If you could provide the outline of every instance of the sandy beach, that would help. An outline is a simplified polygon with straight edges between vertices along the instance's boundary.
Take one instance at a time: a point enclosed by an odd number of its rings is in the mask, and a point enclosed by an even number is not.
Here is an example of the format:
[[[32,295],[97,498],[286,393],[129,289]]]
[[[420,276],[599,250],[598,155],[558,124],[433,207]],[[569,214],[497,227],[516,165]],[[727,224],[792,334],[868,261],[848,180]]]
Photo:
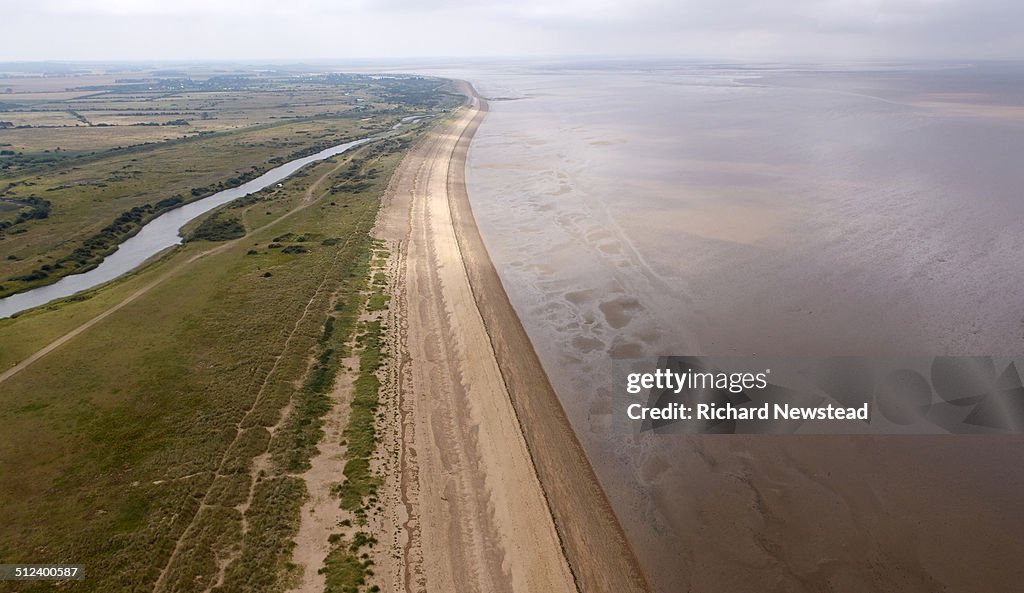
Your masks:
[[[486,104],[466,86],[473,98],[469,106],[452,116],[407,156],[393,180],[376,232],[401,262],[393,296],[398,309],[393,331],[399,354],[399,420],[384,441],[397,449],[401,478],[387,480],[383,497],[392,524],[402,526],[390,537],[398,549],[382,560],[388,590],[429,591],[643,591],[647,588],[633,555],[494,270],[473,221],[463,180],[468,143],[486,112]]]

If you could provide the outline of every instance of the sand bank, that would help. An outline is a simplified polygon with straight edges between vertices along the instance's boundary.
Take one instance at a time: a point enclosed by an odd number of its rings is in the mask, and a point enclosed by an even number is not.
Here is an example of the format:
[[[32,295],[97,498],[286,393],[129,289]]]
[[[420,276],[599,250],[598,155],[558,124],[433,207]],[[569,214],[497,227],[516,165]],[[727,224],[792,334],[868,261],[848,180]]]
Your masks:
[[[404,262],[394,297],[400,312],[396,331],[400,354],[399,375],[401,417],[398,446],[403,478],[395,482],[397,506],[388,510],[404,524],[396,539],[406,548],[384,571],[395,575],[388,589],[416,591],[643,591],[647,588],[624,536],[500,282],[474,223],[465,187],[464,170],[469,141],[486,112],[486,104],[465,84],[472,103],[438,128],[406,157],[396,174],[378,225],[378,236],[390,242]]]

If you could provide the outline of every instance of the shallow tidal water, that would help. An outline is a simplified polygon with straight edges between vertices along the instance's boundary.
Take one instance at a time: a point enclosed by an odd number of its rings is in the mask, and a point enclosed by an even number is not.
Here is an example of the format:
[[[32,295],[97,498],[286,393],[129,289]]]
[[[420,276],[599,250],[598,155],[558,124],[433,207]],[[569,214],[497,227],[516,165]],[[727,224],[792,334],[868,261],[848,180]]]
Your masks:
[[[455,69],[447,73],[469,79],[490,102],[490,113],[471,145],[467,176],[473,209],[490,255],[655,590],[880,590],[995,590],[1024,578],[1015,557],[1024,551],[1024,536],[1008,525],[1024,526],[1024,441],[1016,437],[691,437],[624,433],[614,419],[615,359],[677,355],[1021,355],[1024,347],[1024,166],[1024,70],[1018,65],[900,65],[845,67],[748,67],[689,64],[588,64]]]

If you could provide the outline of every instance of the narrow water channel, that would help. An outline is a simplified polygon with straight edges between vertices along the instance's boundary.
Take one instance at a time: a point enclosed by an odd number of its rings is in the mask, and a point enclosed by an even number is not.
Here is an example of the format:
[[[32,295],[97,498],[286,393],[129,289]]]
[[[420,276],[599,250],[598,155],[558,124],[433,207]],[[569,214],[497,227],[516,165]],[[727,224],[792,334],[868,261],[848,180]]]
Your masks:
[[[151,257],[165,249],[183,242],[179,232],[184,225],[201,215],[217,207],[265,188],[290,176],[307,165],[345,152],[372,139],[364,138],[334,146],[309,156],[293,160],[272,169],[258,177],[234,188],[227,189],[167,212],[149,222],[135,235],[124,242],[98,266],[87,272],[67,276],[55,283],[0,299],[0,318],[9,317],[15,314],[108,282],[134,269]]]

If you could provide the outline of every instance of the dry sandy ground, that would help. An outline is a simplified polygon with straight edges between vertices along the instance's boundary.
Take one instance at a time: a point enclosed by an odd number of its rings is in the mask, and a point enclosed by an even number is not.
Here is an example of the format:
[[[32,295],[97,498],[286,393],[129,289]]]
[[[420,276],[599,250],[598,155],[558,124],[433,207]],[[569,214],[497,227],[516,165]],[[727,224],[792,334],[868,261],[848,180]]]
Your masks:
[[[317,447],[318,453],[310,460],[310,468],[302,475],[310,497],[302,506],[299,531],[296,535],[292,561],[302,568],[302,576],[296,587],[291,590],[297,593],[323,593],[326,581],[325,575],[319,572],[331,548],[329,539],[332,534],[344,532],[342,521],[352,519],[352,514],[342,509],[332,488],[342,480],[346,449],[343,443],[343,431],[349,420],[354,381],[359,363],[359,357],[353,348],[353,353],[342,361],[342,369],[329,396],[331,403],[331,409],[324,418],[323,435]]]
[[[485,103],[475,98],[472,105],[444,124],[409,154],[392,180],[392,189],[378,224],[377,236],[389,242],[400,261],[393,302],[398,314],[392,326],[398,348],[398,414],[384,441],[395,445],[396,470],[387,477],[382,498],[394,532],[381,540],[390,543],[389,554],[376,560],[385,591],[641,591],[647,588],[619,527],[490,263],[469,211],[463,176],[467,146],[486,109]]]
[[[419,484],[410,489],[412,507],[410,537],[419,550],[406,560],[412,578],[403,580],[412,591],[572,591],[575,587],[552,521],[489,342],[488,334],[474,303],[448,208],[447,179],[449,160],[460,133],[472,119],[473,112],[466,110],[437,132],[403,163],[394,192],[411,196],[411,232],[405,239],[406,271],[399,300],[407,315],[404,405],[413,414],[404,445],[411,450],[409,462],[416,465]]]

